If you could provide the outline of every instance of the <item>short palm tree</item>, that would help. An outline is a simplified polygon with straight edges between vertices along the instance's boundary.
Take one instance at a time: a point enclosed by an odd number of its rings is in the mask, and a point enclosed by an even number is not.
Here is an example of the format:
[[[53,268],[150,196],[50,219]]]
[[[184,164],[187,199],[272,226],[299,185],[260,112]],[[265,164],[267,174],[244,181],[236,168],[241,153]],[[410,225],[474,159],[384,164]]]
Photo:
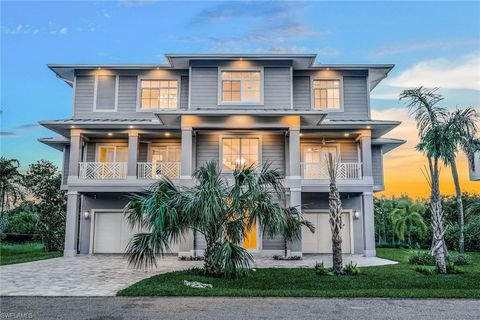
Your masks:
[[[206,240],[206,248],[204,254],[204,271],[207,275],[222,276],[237,276],[246,273],[251,268],[252,256],[241,246],[248,231],[258,223],[263,234],[267,236],[282,235],[289,239],[299,238],[303,224],[313,231],[313,227],[308,221],[304,221],[296,207],[284,208],[276,199],[284,196],[283,178],[277,170],[270,169],[268,165],[259,170],[253,167],[237,168],[229,178],[222,174],[216,163],[212,161],[195,171],[195,185],[191,187],[178,187],[166,178],[160,180],[148,194],[134,196],[125,209],[128,220],[133,227],[140,227],[147,230],[147,232],[136,234],[130,242],[126,252],[130,263],[138,268],[155,266],[157,256],[166,253],[170,243],[179,241],[186,232],[193,230],[203,235]]]
[[[327,161],[327,167],[330,181],[329,190],[329,220],[332,236],[332,258],[333,272],[336,274],[343,274],[342,243],[341,231],[343,226],[342,219],[342,204],[336,181],[338,169],[338,163],[332,154],[328,154]]]
[[[441,130],[440,136],[442,140],[441,157],[445,165],[450,166],[455,187],[460,230],[459,233],[459,252],[464,253],[464,210],[462,198],[462,193],[456,163],[456,156],[459,149],[466,153],[470,159],[469,155],[478,149],[478,141],[476,137],[478,130],[476,122],[478,119],[478,114],[474,108],[469,107],[464,109],[458,109],[452,113],[447,114],[444,121],[440,126]]]
[[[447,251],[444,236],[445,231],[444,222],[445,219],[441,201],[439,186],[439,177],[440,173],[439,162],[443,154],[442,131],[441,127],[446,115],[446,110],[437,105],[444,98],[436,93],[437,89],[427,89],[423,87],[419,87],[414,89],[404,90],[400,95],[400,100],[407,100],[410,113],[415,116],[420,142],[417,146],[417,150],[423,152],[427,158],[428,163],[428,167],[425,174],[430,187],[430,210],[432,217],[432,242],[431,253],[435,257],[437,272],[443,274],[447,273],[446,267]]]
[[[15,159],[8,159],[4,157],[0,157],[0,216],[3,216],[4,211],[5,207],[9,207],[15,205],[18,200],[23,198],[23,194],[21,186],[21,182],[22,176],[18,170],[20,165],[19,161]]]
[[[409,245],[411,242],[411,233],[414,228],[422,235],[426,232],[427,227],[423,219],[422,214],[425,210],[425,208],[417,203],[405,199],[400,201],[395,209],[392,211],[390,216],[393,223],[395,233],[401,241],[405,241],[405,233],[407,233],[407,237]]]

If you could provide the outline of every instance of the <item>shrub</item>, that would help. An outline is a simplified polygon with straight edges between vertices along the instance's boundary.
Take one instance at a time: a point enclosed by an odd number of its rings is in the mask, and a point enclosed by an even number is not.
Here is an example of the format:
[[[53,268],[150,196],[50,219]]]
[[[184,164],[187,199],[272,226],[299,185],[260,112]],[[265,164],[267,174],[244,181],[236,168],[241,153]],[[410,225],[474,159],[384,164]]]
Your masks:
[[[419,265],[435,265],[435,260],[433,256],[427,251],[412,251],[410,256],[409,258],[409,262],[410,264]]]
[[[323,261],[319,263],[317,262],[314,267],[314,270],[317,275],[324,276],[330,276],[334,275],[332,268],[329,268],[324,266],[324,262]]]
[[[447,273],[450,274],[460,274],[464,272],[460,269],[453,263],[449,261],[446,264]]]
[[[353,262],[351,262],[344,266],[343,271],[345,274],[346,275],[350,275],[355,276],[360,274],[360,270],[357,266],[357,264],[353,264]]]
[[[423,266],[416,266],[414,270],[425,275],[432,275],[436,273],[435,268],[431,267]]]
[[[473,260],[471,256],[467,254],[453,253],[449,253],[448,261],[458,266],[461,265],[469,265],[473,264]]]
[[[4,233],[28,234],[35,234],[37,230],[38,215],[32,212],[22,211],[17,213],[12,213],[7,216],[7,225]]]
[[[180,256],[178,259],[178,260],[183,261],[203,261],[204,259],[204,257],[202,256]]]
[[[288,256],[278,255],[274,255],[273,258],[275,260],[280,260],[291,261],[302,260],[302,257],[298,256]]]

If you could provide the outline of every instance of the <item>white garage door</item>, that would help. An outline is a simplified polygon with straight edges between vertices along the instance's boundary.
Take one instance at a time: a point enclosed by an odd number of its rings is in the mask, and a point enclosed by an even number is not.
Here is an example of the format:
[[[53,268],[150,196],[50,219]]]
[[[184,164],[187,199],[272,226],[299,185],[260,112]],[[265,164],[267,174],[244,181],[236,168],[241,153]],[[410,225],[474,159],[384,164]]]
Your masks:
[[[329,216],[328,212],[317,212],[315,213],[303,213],[303,217],[315,226],[315,233],[311,233],[305,226],[302,231],[302,249],[303,253],[332,253],[331,231],[329,221]],[[342,215],[343,228],[342,226],[342,253],[351,253],[351,229],[350,216],[349,212],[344,212]]]
[[[94,217],[94,230],[93,249],[93,253],[124,253],[129,241],[134,235],[141,231],[131,229],[126,218],[122,212],[95,212]],[[178,253],[178,244],[173,244],[169,247],[172,253]]]

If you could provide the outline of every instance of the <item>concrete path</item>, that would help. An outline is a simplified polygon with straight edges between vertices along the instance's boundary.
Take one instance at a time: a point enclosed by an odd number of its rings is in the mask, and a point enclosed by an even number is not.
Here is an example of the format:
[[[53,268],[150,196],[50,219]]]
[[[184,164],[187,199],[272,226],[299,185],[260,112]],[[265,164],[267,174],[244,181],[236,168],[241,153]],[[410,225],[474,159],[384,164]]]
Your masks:
[[[166,297],[156,298],[91,297],[71,297],[67,298],[51,297],[1,297],[0,302],[0,319],[144,319],[263,319],[328,319],[363,320],[386,319],[414,319],[418,320],[429,319],[433,320],[454,319],[478,319],[480,314],[480,300],[446,300],[416,299],[412,300],[402,299],[338,299],[304,298],[181,298]]]
[[[73,257],[63,257],[19,264],[0,266],[0,296],[113,296],[121,289],[125,288],[138,281],[156,274],[187,269],[193,267],[202,267],[203,261],[179,261],[176,256],[168,256],[158,261],[158,267],[147,272],[131,268],[124,257],[120,255],[85,255]],[[270,258],[256,258],[255,268],[284,267],[290,268],[301,267],[312,267],[318,261],[324,261],[327,266],[331,261],[331,257],[327,255],[320,255],[316,256],[307,256],[301,261],[277,261]],[[352,260],[360,266],[390,264],[395,262],[377,258],[369,258],[353,255],[345,255],[345,264]]]

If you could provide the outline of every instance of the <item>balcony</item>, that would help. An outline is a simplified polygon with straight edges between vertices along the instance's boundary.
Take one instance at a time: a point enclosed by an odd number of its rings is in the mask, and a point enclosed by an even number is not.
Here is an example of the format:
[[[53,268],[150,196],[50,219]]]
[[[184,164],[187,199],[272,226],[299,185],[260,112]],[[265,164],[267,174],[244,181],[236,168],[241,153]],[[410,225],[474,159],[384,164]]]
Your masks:
[[[181,163],[179,162],[141,162],[137,164],[137,173],[139,179],[158,179],[164,177],[171,179],[177,179],[180,177]]]
[[[329,179],[328,169],[326,163],[310,162],[301,162],[302,179],[317,179],[319,180],[324,179]],[[337,180],[358,180],[362,179],[362,163],[356,162],[339,162],[338,165]]]
[[[110,180],[127,179],[127,162],[80,162],[79,165],[79,178],[85,180]]]

